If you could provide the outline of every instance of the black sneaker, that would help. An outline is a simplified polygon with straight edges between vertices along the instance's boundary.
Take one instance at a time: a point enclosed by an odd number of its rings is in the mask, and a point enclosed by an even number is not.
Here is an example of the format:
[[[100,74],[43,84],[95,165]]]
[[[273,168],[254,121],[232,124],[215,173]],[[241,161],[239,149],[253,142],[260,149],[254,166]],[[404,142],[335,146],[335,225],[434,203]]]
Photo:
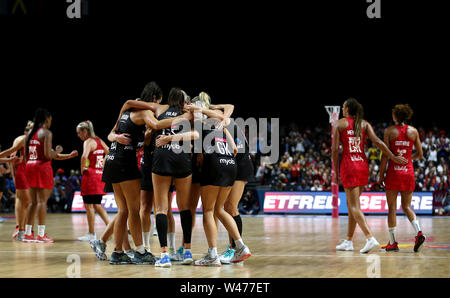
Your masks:
[[[132,264],[132,262],[128,255],[125,252],[119,253],[115,251],[113,252],[112,253],[110,259],[110,264],[116,265],[127,264]]]
[[[133,264],[135,264],[154,265],[156,260],[155,256],[151,253],[147,251],[143,254],[142,254],[137,251],[136,250],[133,259],[131,260]]]

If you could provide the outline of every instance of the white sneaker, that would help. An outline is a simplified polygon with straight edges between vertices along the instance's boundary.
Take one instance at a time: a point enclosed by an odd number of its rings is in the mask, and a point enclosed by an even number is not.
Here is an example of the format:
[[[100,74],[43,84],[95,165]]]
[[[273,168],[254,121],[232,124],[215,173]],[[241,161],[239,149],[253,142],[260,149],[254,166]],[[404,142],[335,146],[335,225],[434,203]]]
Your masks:
[[[235,250],[231,248],[230,244],[227,248],[227,250],[220,255],[219,258],[220,262],[223,264],[230,264],[231,260],[233,257],[235,253]]]
[[[125,250],[125,252],[131,260],[132,259],[133,259],[135,254],[135,250],[131,249],[127,250]]]
[[[96,240],[96,236],[95,232],[94,234],[87,233],[86,235],[79,237],[78,238],[79,241],[87,241]]]
[[[336,246],[336,250],[339,251],[353,251],[353,243],[352,241],[344,240],[342,243]]]
[[[218,257],[219,256],[213,257],[212,257],[208,254],[207,253],[204,257],[194,262],[194,266],[213,267],[221,267],[221,263]]]
[[[249,249],[246,245],[243,245],[240,249],[236,248],[235,254],[233,256],[230,261],[232,263],[238,263],[243,261],[247,259],[251,256],[251,253]]]
[[[364,247],[360,251],[360,253],[366,253],[370,252],[373,248],[375,248],[379,246],[379,244],[375,238],[373,237],[371,238],[366,240],[366,243]]]

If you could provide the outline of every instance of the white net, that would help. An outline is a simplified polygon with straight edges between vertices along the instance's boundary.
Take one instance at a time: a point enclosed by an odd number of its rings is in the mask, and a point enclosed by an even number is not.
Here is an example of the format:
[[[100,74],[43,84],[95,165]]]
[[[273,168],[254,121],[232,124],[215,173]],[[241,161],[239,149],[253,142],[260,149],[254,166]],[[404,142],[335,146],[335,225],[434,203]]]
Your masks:
[[[329,115],[329,122],[331,123],[335,121],[336,121],[339,116],[340,110],[340,106],[325,106],[325,108],[327,111]]]

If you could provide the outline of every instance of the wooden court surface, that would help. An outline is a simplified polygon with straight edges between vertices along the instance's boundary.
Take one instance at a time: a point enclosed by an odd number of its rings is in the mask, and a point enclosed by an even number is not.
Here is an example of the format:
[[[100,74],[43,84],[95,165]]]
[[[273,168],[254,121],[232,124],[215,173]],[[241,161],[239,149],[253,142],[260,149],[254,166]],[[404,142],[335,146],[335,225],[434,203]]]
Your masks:
[[[155,277],[184,278],[292,278],[353,278],[377,277],[386,278],[398,277],[413,278],[450,278],[450,217],[417,217],[427,238],[423,252],[413,253],[414,236],[412,227],[405,216],[397,216],[397,234],[400,252],[386,252],[379,250],[363,255],[358,252],[364,245],[364,236],[358,227],[354,240],[354,252],[335,252],[335,246],[346,236],[347,216],[340,216],[337,220],[327,216],[292,215],[288,216],[273,215],[243,216],[244,241],[252,251],[252,257],[240,265],[224,265],[219,268],[211,268],[180,265],[173,261],[171,269],[156,268],[152,265],[111,265],[106,261],[97,260],[88,243],[75,240],[87,232],[86,214],[48,214],[46,233],[55,239],[55,243],[22,243],[12,240],[11,236],[15,225],[15,219],[10,219],[0,224],[0,278],[60,278],[77,276],[84,278],[107,278],[114,277],[143,278]],[[207,244],[202,225],[202,215],[197,213],[197,220],[192,239],[194,259],[200,259],[207,250]],[[387,243],[388,238],[386,216],[367,216],[368,224],[377,240],[383,245]],[[226,248],[228,236],[222,225],[219,230],[218,249],[220,254]],[[181,227],[178,214],[175,214],[177,247],[181,240]],[[159,243],[156,236],[152,236],[151,251],[159,256]],[[95,223],[97,235],[102,233],[105,227],[98,215]],[[108,258],[113,248],[113,242],[109,240],[107,250]],[[8,213],[1,216],[13,216]]]

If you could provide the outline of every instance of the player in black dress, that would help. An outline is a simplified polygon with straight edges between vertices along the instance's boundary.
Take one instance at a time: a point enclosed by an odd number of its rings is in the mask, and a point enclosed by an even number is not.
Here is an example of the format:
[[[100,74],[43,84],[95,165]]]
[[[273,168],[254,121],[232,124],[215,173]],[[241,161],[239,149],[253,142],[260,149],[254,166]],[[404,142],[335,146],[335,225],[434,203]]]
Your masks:
[[[219,119],[214,118],[209,118],[202,122],[201,128],[203,145],[202,150],[203,159],[201,169],[200,181],[203,210],[203,222],[209,248],[207,253],[202,259],[195,261],[195,265],[200,266],[222,266],[217,253],[217,235],[218,231],[214,217],[216,216],[222,223],[235,241],[237,246],[237,250],[231,261],[234,263],[240,262],[251,256],[250,250],[243,242],[236,224],[232,217],[223,208],[224,204],[230,193],[236,177],[237,171],[235,156],[237,152],[237,148],[231,135],[227,129],[224,129]],[[192,106],[192,109],[197,112],[206,110],[204,109]],[[200,125],[195,125],[196,130]],[[209,104],[205,103],[207,109]]]
[[[156,204],[156,223],[161,249],[161,259],[156,262],[154,266],[161,267],[171,267],[171,261],[168,253],[167,238],[167,234],[168,222],[167,215],[169,207],[169,201],[167,197],[173,178],[177,192],[177,204],[180,211],[180,217],[183,231],[184,245],[185,249],[182,264],[189,264],[193,262],[191,250],[191,236],[192,216],[189,207],[189,198],[191,183],[191,175],[192,171],[189,141],[199,137],[197,132],[189,130],[184,131],[185,126],[190,128],[190,125],[179,123],[177,127],[173,126],[169,128],[158,130],[156,137],[157,148],[154,150],[152,162],[152,179]],[[177,88],[172,88],[168,97],[168,104],[164,105],[153,103],[147,103],[127,101],[127,108],[131,107],[145,109],[149,109],[154,112],[156,117],[161,121],[174,118],[179,116],[186,117],[187,123],[192,117],[192,113],[183,111],[185,95],[181,89]],[[158,147],[158,142],[165,144]]]

